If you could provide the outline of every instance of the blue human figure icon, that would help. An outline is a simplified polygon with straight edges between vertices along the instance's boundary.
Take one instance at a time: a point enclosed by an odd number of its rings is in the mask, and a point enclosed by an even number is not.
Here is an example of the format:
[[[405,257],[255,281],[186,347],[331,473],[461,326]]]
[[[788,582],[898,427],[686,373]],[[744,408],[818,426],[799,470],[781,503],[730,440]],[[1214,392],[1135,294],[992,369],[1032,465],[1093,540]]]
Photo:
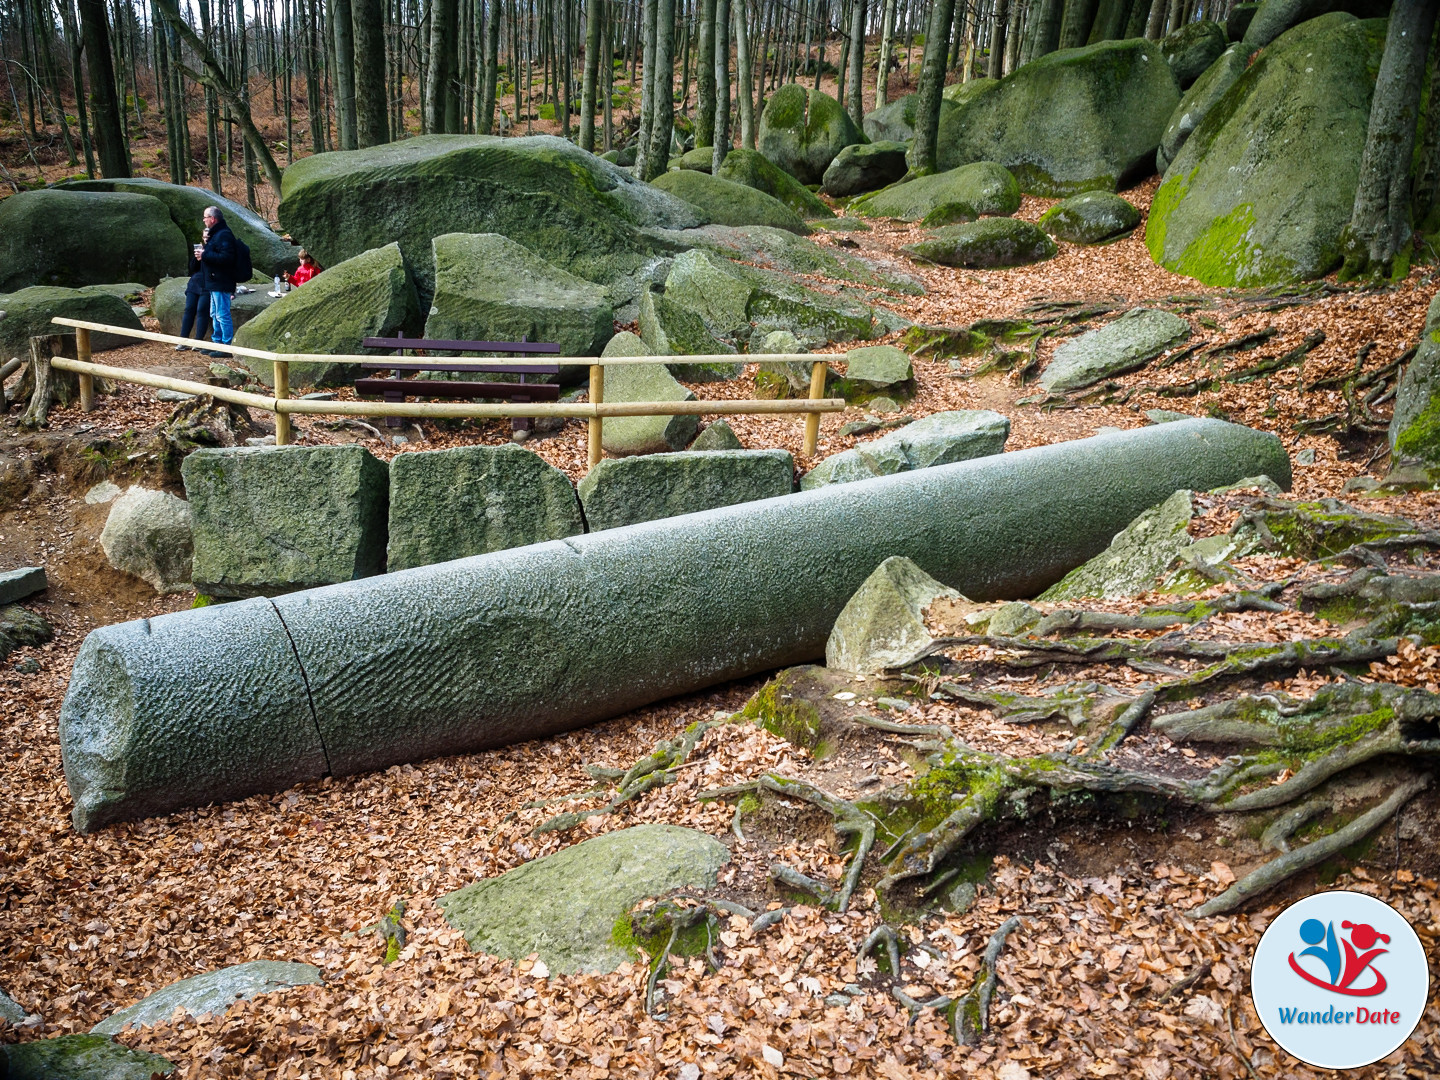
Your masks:
[[[1316,919],[1307,919],[1300,927],[1299,934],[1301,938],[1309,947],[1300,952],[1302,956],[1315,956],[1324,963],[1330,975],[1330,981],[1333,986],[1339,982],[1342,962],[1340,950],[1332,924],[1325,924]],[[1320,947],[1323,940],[1325,947]]]

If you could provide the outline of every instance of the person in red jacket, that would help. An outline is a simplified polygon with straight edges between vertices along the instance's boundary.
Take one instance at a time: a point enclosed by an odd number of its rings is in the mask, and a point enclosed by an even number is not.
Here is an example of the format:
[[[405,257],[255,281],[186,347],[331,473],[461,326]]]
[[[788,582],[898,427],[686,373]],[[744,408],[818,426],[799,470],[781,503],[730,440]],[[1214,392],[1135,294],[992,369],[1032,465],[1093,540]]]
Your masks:
[[[290,276],[290,282],[292,286],[299,286],[310,280],[320,272],[320,268],[315,264],[313,258],[302,248],[299,254],[299,266]]]

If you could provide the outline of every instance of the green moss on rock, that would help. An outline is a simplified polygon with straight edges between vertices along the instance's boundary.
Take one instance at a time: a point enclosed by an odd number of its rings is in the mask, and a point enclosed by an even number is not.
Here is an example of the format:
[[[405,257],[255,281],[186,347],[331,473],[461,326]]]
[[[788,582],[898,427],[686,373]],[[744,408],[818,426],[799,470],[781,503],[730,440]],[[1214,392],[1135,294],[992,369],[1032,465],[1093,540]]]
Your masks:
[[[804,184],[822,183],[825,170],[844,147],[865,141],[865,136],[835,99],[819,91],[791,83],[783,86],[770,97],[759,120],[756,147],[768,160]]]
[[[681,169],[665,173],[652,182],[654,186],[695,206],[713,223],[733,226],[760,225],[784,229],[804,236],[810,230],[792,210],[777,199],[755,188],[696,171]]]
[[[1009,170],[993,162],[981,161],[940,173],[897,184],[857,200],[850,205],[850,210],[863,216],[893,218],[908,221],[919,221],[940,207],[961,203],[971,209],[971,217],[986,215],[1006,216],[1014,213],[1020,206],[1020,186]]]
[[[719,169],[714,172],[716,177],[758,190],[781,202],[800,218],[807,220],[826,220],[834,218],[834,213],[824,202],[791,175],[774,165],[759,151],[742,148],[730,150]]]
[[[943,227],[934,231],[929,239],[905,246],[901,250],[914,257],[943,265],[973,268],[1000,268],[1028,264],[1052,258],[1059,251],[1053,240],[1032,223],[1009,218],[985,218],[971,223]]]

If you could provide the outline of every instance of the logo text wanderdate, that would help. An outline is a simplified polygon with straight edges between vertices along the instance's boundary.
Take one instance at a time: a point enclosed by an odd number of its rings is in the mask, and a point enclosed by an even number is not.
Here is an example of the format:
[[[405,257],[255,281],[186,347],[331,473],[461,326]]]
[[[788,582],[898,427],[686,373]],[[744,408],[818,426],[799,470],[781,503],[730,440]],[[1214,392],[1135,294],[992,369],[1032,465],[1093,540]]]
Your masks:
[[[1393,1010],[1371,1010],[1363,1007],[1353,1010],[1337,1010],[1333,1006],[1324,1011],[1307,1011],[1294,1008],[1279,1007],[1277,1011],[1281,1024],[1394,1024],[1400,1022],[1401,1014]]]

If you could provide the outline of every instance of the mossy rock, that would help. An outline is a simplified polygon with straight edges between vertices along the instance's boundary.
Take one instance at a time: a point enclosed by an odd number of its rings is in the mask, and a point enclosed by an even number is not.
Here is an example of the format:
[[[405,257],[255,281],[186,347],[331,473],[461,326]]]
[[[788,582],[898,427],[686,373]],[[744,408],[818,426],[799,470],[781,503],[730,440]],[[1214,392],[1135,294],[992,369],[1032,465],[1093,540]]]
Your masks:
[[[702,249],[734,261],[793,274],[816,274],[863,286],[912,295],[924,295],[924,287],[915,279],[846,252],[843,248],[822,245],[787,231],[761,226],[735,227],[712,225],[685,233],[688,247]],[[856,221],[849,218],[832,220]]]
[[[860,682],[850,673],[817,665],[803,665],[781,670],[755,693],[734,717],[735,721],[749,721],[797,746],[808,750],[817,758],[827,757],[838,750],[841,742],[856,734],[868,740],[874,733],[855,724],[850,718],[854,711],[853,698],[837,699],[836,694],[903,693],[905,684],[883,679]]]
[[[182,230],[175,224],[164,202],[147,194],[50,189],[23,191],[0,200],[0,292],[10,292],[38,285],[73,288],[117,282],[136,281],[151,285],[185,271],[189,250]]]
[[[129,1048],[102,1034],[72,1034],[49,1039],[0,1046],[0,1071],[11,1080],[152,1080],[154,1075],[169,1076],[176,1066],[163,1057]]]
[[[755,188],[695,171],[680,169],[662,175],[652,182],[654,186],[697,207],[713,223],[732,226],[759,225],[779,228],[803,235],[810,231],[797,215],[777,199]]]
[[[1052,393],[1064,393],[1080,389],[1143,366],[1190,335],[1189,323],[1169,311],[1136,307],[1099,329],[1065,341],[1057,348],[1040,378],[1040,384]]]
[[[770,97],[759,120],[756,147],[771,162],[804,184],[818,184],[822,182],[825,170],[844,147],[865,141],[866,137],[835,99],[819,91],[791,83],[783,86]]]
[[[892,141],[873,141],[867,144],[857,144],[844,148],[831,163],[824,175],[822,189],[826,194],[837,197],[851,196],[875,190],[901,181],[908,171],[906,156],[908,148],[907,143]]]
[[[638,324],[641,339],[654,355],[673,355],[730,353],[735,351],[733,347],[719,340],[710,333],[701,317],[655,290],[648,290],[641,296]],[[734,364],[697,364],[684,367],[697,369],[689,373],[698,376],[691,381],[721,381],[737,377],[744,365],[738,362]]]
[[[1134,595],[1155,589],[1159,577],[1173,566],[1183,550],[1191,544],[1188,525],[1195,512],[1192,492],[1180,489],[1162,503],[1144,512],[1116,536],[1106,550],[1072,571],[1039,596],[1042,601],[1061,601],[1095,597],[1116,598]]]
[[[1386,24],[1336,12],[1304,23],[1275,40],[1209,111],[1180,150],[1154,198],[1146,226],[1146,243],[1155,261],[1167,269],[1191,277],[1208,286],[1260,287],[1321,277],[1342,263],[1341,236],[1351,218],[1367,132],[1370,102],[1384,47]]]
[[[602,427],[602,443],[604,451],[620,456],[682,450],[693,440],[698,430],[698,419],[695,415],[651,416],[607,418]],[[694,400],[696,395],[682,384],[661,364],[606,365],[605,372],[605,400],[614,402],[635,401],[677,401]],[[626,331],[613,336],[602,354],[605,358],[651,356],[651,349],[635,334]]]
[[[793,490],[794,459],[784,450],[714,450],[703,452],[687,451],[602,460],[591,469],[576,487],[588,529],[592,532],[790,494]]]
[[[944,265],[973,268],[1002,268],[1028,264],[1051,258],[1059,251],[1053,240],[1034,224],[1010,218],[985,218],[971,223],[944,227],[934,231],[929,239],[901,248],[913,257]]]
[[[848,207],[852,212],[870,217],[894,218],[906,221],[919,221],[939,207],[959,203],[970,207],[975,215],[1011,215],[1019,208],[1021,189],[1015,177],[1006,168],[993,162],[980,161],[944,172],[894,185],[856,200]]]
[[[1440,295],[1430,305],[1414,358],[1403,372],[1397,389],[1392,420],[1388,431],[1390,444],[1397,458],[1429,465],[1440,465]]]
[[[501,233],[575,276],[619,289],[656,255],[656,245],[644,229],[685,229],[703,223],[696,209],[560,138],[551,136],[500,137],[494,136],[427,135],[360,150],[323,153],[299,159],[285,170],[279,215],[282,226],[329,268],[365,251],[396,243],[425,304],[432,292],[432,239],[447,233]],[[611,295],[616,304],[633,295],[633,285],[625,297]]]
[[[1227,49],[1228,41],[1225,29],[1214,21],[1194,21],[1186,24],[1160,41],[1160,48],[1182,91],[1191,86],[1219,57]]]
[[[362,343],[368,336],[394,336],[398,330],[417,327],[417,301],[397,243],[361,254],[327,269],[302,287],[294,289],[236,331],[235,345],[276,352],[306,354],[354,354],[367,352]],[[351,381],[359,372],[357,365],[319,361],[290,363],[291,387],[337,385]],[[238,360],[267,385],[273,385],[273,366],[268,361],[246,357]]]
[[[1157,44],[1140,38],[1057,51],[1022,65],[992,90],[976,93],[941,119],[936,164],[944,170],[979,161],[996,161],[1013,172],[1023,192],[1063,197],[1087,190],[1112,190],[1149,172],[1166,122],[1179,100],[1179,88]]]
[[[1243,35],[1243,43],[1248,54],[1269,45],[1286,32],[1308,21],[1335,12],[1347,13],[1361,19],[1381,18],[1387,16],[1393,0],[1263,0],[1249,20]]]
[[[760,151],[738,148],[728,153],[719,170],[714,173],[716,177],[756,189],[782,202],[796,215],[808,221],[834,219],[834,213],[824,202],[791,175],[773,164]]]
[[[706,173],[711,173],[713,169],[714,147],[707,146],[693,149],[682,155],[679,160],[679,168]]]
[[[939,205],[927,214],[920,222],[922,228],[933,229],[956,224],[962,224],[974,221],[980,216],[970,204],[962,202],[950,202]]]
[[[1087,245],[1104,243],[1127,235],[1139,225],[1141,218],[1140,212],[1128,201],[1117,195],[1106,192],[1086,192],[1062,201],[1045,212],[1037,223],[1045,231],[1058,239],[1077,244]]]
[[[1243,44],[1231,44],[1220,56],[1186,91],[1168,121],[1156,154],[1157,170],[1163,174],[1178,154],[1181,148],[1209,112],[1244,73],[1248,64],[1248,55]]]
[[[143,331],[142,324],[128,303],[100,288],[91,286],[75,289],[46,286],[34,286],[11,293],[0,293],[0,361],[14,357],[29,358],[31,336],[54,334],[74,334],[74,329],[54,325],[51,320],[57,316]],[[91,352],[105,351],[135,344],[136,339],[94,331],[91,335]]]
[[[1244,37],[1260,6],[1258,3],[1239,3],[1232,6],[1226,19],[1225,28],[1227,39],[1233,43],[1240,43]]]
[[[918,94],[909,94],[893,100],[865,115],[862,121],[862,128],[867,138],[874,142],[895,142],[906,143],[914,138]],[[955,106],[949,96],[942,96],[941,105],[942,116]],[[945,87],[946,92],[962,85],[977,85],[973,80],[971,84],[957,84],[953,87]],[[979,80],[997,85],[999,80]]]
[[[961,105],[986,95],[998,89],[1002,80],[985,77],[977,77],[965,82],[954,83],[947,86],[942,90],[942,101],[955,105]]]
[[[160,332],[177,336],[181,335],[186,300],[185,291],[189,280],[183,276],[164,279],[152,292],[151,313],[160,322]],[[279,299],[269,295],[269,289],[256,289],[255,291],[234,295],[231,304],[232,325],[237,330],[265,311]],[[208,300],[202,299],[202,304],[208,305]]]

